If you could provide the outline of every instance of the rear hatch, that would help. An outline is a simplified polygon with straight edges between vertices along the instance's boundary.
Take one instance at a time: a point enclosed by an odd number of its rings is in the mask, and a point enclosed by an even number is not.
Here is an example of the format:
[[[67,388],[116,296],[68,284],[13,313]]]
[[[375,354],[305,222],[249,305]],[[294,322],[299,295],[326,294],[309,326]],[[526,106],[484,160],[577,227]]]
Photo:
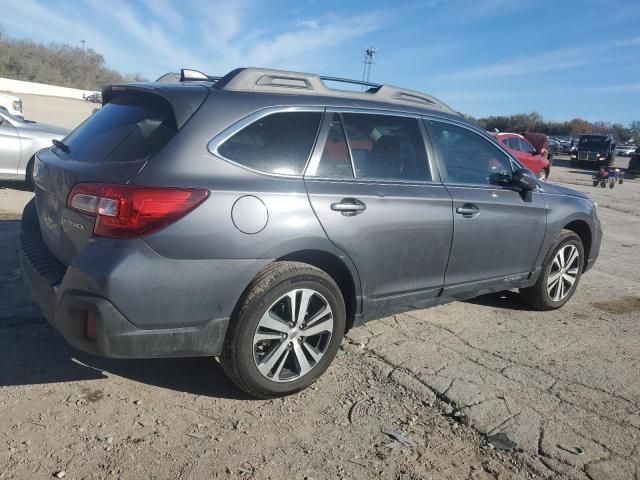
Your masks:
[[[34,167],[35,198],[42,239],[54,256],[66,267],[91,238],[96,218],[67,208],[67,198],[74,185],[81,183],[97,183],[126,184],[164,147],[204,101],[209,91],[203,86],[196,90],[190,88],[180,92],[178,88],[167,86],[160,88],[148,84],[144,85],[108,87],[104,92],[105,105],[71,133],[59,144],[37,155]]]

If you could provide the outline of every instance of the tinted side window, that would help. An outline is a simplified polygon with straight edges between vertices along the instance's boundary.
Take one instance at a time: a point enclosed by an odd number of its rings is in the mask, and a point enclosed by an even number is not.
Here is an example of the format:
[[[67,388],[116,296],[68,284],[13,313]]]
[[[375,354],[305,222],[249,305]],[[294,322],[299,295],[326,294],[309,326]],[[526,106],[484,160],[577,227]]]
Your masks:
[[[330,127],[324,147],[321,159],[316,172],[316,176],[335,178],[353,178],[353,171],[348,146],[339,114],[333,113]]]
[[[295,175],[301,175],[303,171],[313,146],[322,115],[320,112],[283,112],[269,115],[254,122],[244,128],[228,139],[218,147],[218,153],[228,159],[250,168],[261,171],[271,173]]]
[[[69,148],[68,156],[75,161],[94,163],[105,162],[133,162],[147,159],[162,148],[176,132],[176,127],[172,109],[166,101],[154,95],[138,94],[134,95],[125,93],[115,97],[65,138],[65,143]]]
[[[423,138],[418,123],[417,119],[385,115],[344,113],[342,117],[352,156],[357,178],[368,179],[419,181],[431,180]]]
[[[436,121],[430,121],[429,123],[432,140],[438,159],[446,173],[447,181],[451,183],[482,184],[491,184],[491,175],[497,173],[505,175],[511,175],[512,171],[509,157],[502,152],[498,148],[478,134],[464,128]]]

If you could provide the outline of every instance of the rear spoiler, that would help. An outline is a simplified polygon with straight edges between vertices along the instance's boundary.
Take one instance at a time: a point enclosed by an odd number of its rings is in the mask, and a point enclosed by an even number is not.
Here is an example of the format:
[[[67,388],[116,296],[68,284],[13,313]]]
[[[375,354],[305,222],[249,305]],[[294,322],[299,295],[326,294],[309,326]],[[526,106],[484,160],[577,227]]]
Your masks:
[[[167,101],[171,107],[174,113],[177,128],[180,129],[191,117],[202,104],[208,96],[210,89],[203,85],[193,84],[187,85],[181,84],[161,83],[152,82],[148,83],[119,84],[107,86],[102,89],[103,105],[109,103],[118,93],[140,93],[146,95],[156,95]]]

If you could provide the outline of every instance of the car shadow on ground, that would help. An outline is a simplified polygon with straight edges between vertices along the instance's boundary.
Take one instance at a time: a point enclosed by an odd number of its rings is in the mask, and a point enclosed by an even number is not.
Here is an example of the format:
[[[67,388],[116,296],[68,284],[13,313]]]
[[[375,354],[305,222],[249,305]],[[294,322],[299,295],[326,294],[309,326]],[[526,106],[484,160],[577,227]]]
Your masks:
[[[241,399],[250,399],[241,391],[227,378],[219,364],[212,357],[156,359],[122,360],[100,358],[79,351],[69,346],[59,334],[41,317],[11,321],[0,319],[0,386],[11,386],[84,381],[105,379],[114,375],[145,384],[192,394],[218,398]]]
[[[479,305],[497,308],[518,311],[531,310],[531,308],[522,301],[518,292],[510,291],[502,291],[483,295],[466,301],[466,303],[470,303],[475,305]]]
[[[237,399],[250,398],[240,390],[227,378],[218,362],[213,357],[131,360],[118,360],[101,358],[86,354],[69,346],[54,328],[50,326],[30,299],[21,277],[18,256],[18,239],[20,224],[19,220],[0,217],[0,316],[0,387],[11,386],[94,380],[104,379],[114,375],[150,385],[203,396]]]
[[[14,182],[0,181],[0,189],[9,189],[13,190],[29,192],[33,191],[33,187],[25,182]]]

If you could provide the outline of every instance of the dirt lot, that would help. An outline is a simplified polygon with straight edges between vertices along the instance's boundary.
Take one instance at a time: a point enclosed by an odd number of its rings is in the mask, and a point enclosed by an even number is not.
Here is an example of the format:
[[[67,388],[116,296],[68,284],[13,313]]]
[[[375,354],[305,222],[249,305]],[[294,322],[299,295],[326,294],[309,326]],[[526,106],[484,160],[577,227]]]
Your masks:
[[[629,180],[612,190],[591,187],[589,173],[559,158],[550,179],[589,193],[599,202],[605,237],[599,262],[583,279],[576,295],[563,309],[553,312],[530,312],[512,291],[388,318],[352,331],[332,367],[312,389],[285,399],[264,402],[247,399],[227,380],[213,358],[118,362],[94,358],[69,348],[45,322],[28,299],[21,280],[16,257],[20,208],[32,195],[9,187],[0,191],[0,357],[0,478],[46,478],[63,471],[66,478],[452,478],[503,478],[640,479],[640,180]],[[484,437],[501,432],[517,445],[512,452],[497,451]],[[410,440],[404,445],[382,430],[404,434]]]

